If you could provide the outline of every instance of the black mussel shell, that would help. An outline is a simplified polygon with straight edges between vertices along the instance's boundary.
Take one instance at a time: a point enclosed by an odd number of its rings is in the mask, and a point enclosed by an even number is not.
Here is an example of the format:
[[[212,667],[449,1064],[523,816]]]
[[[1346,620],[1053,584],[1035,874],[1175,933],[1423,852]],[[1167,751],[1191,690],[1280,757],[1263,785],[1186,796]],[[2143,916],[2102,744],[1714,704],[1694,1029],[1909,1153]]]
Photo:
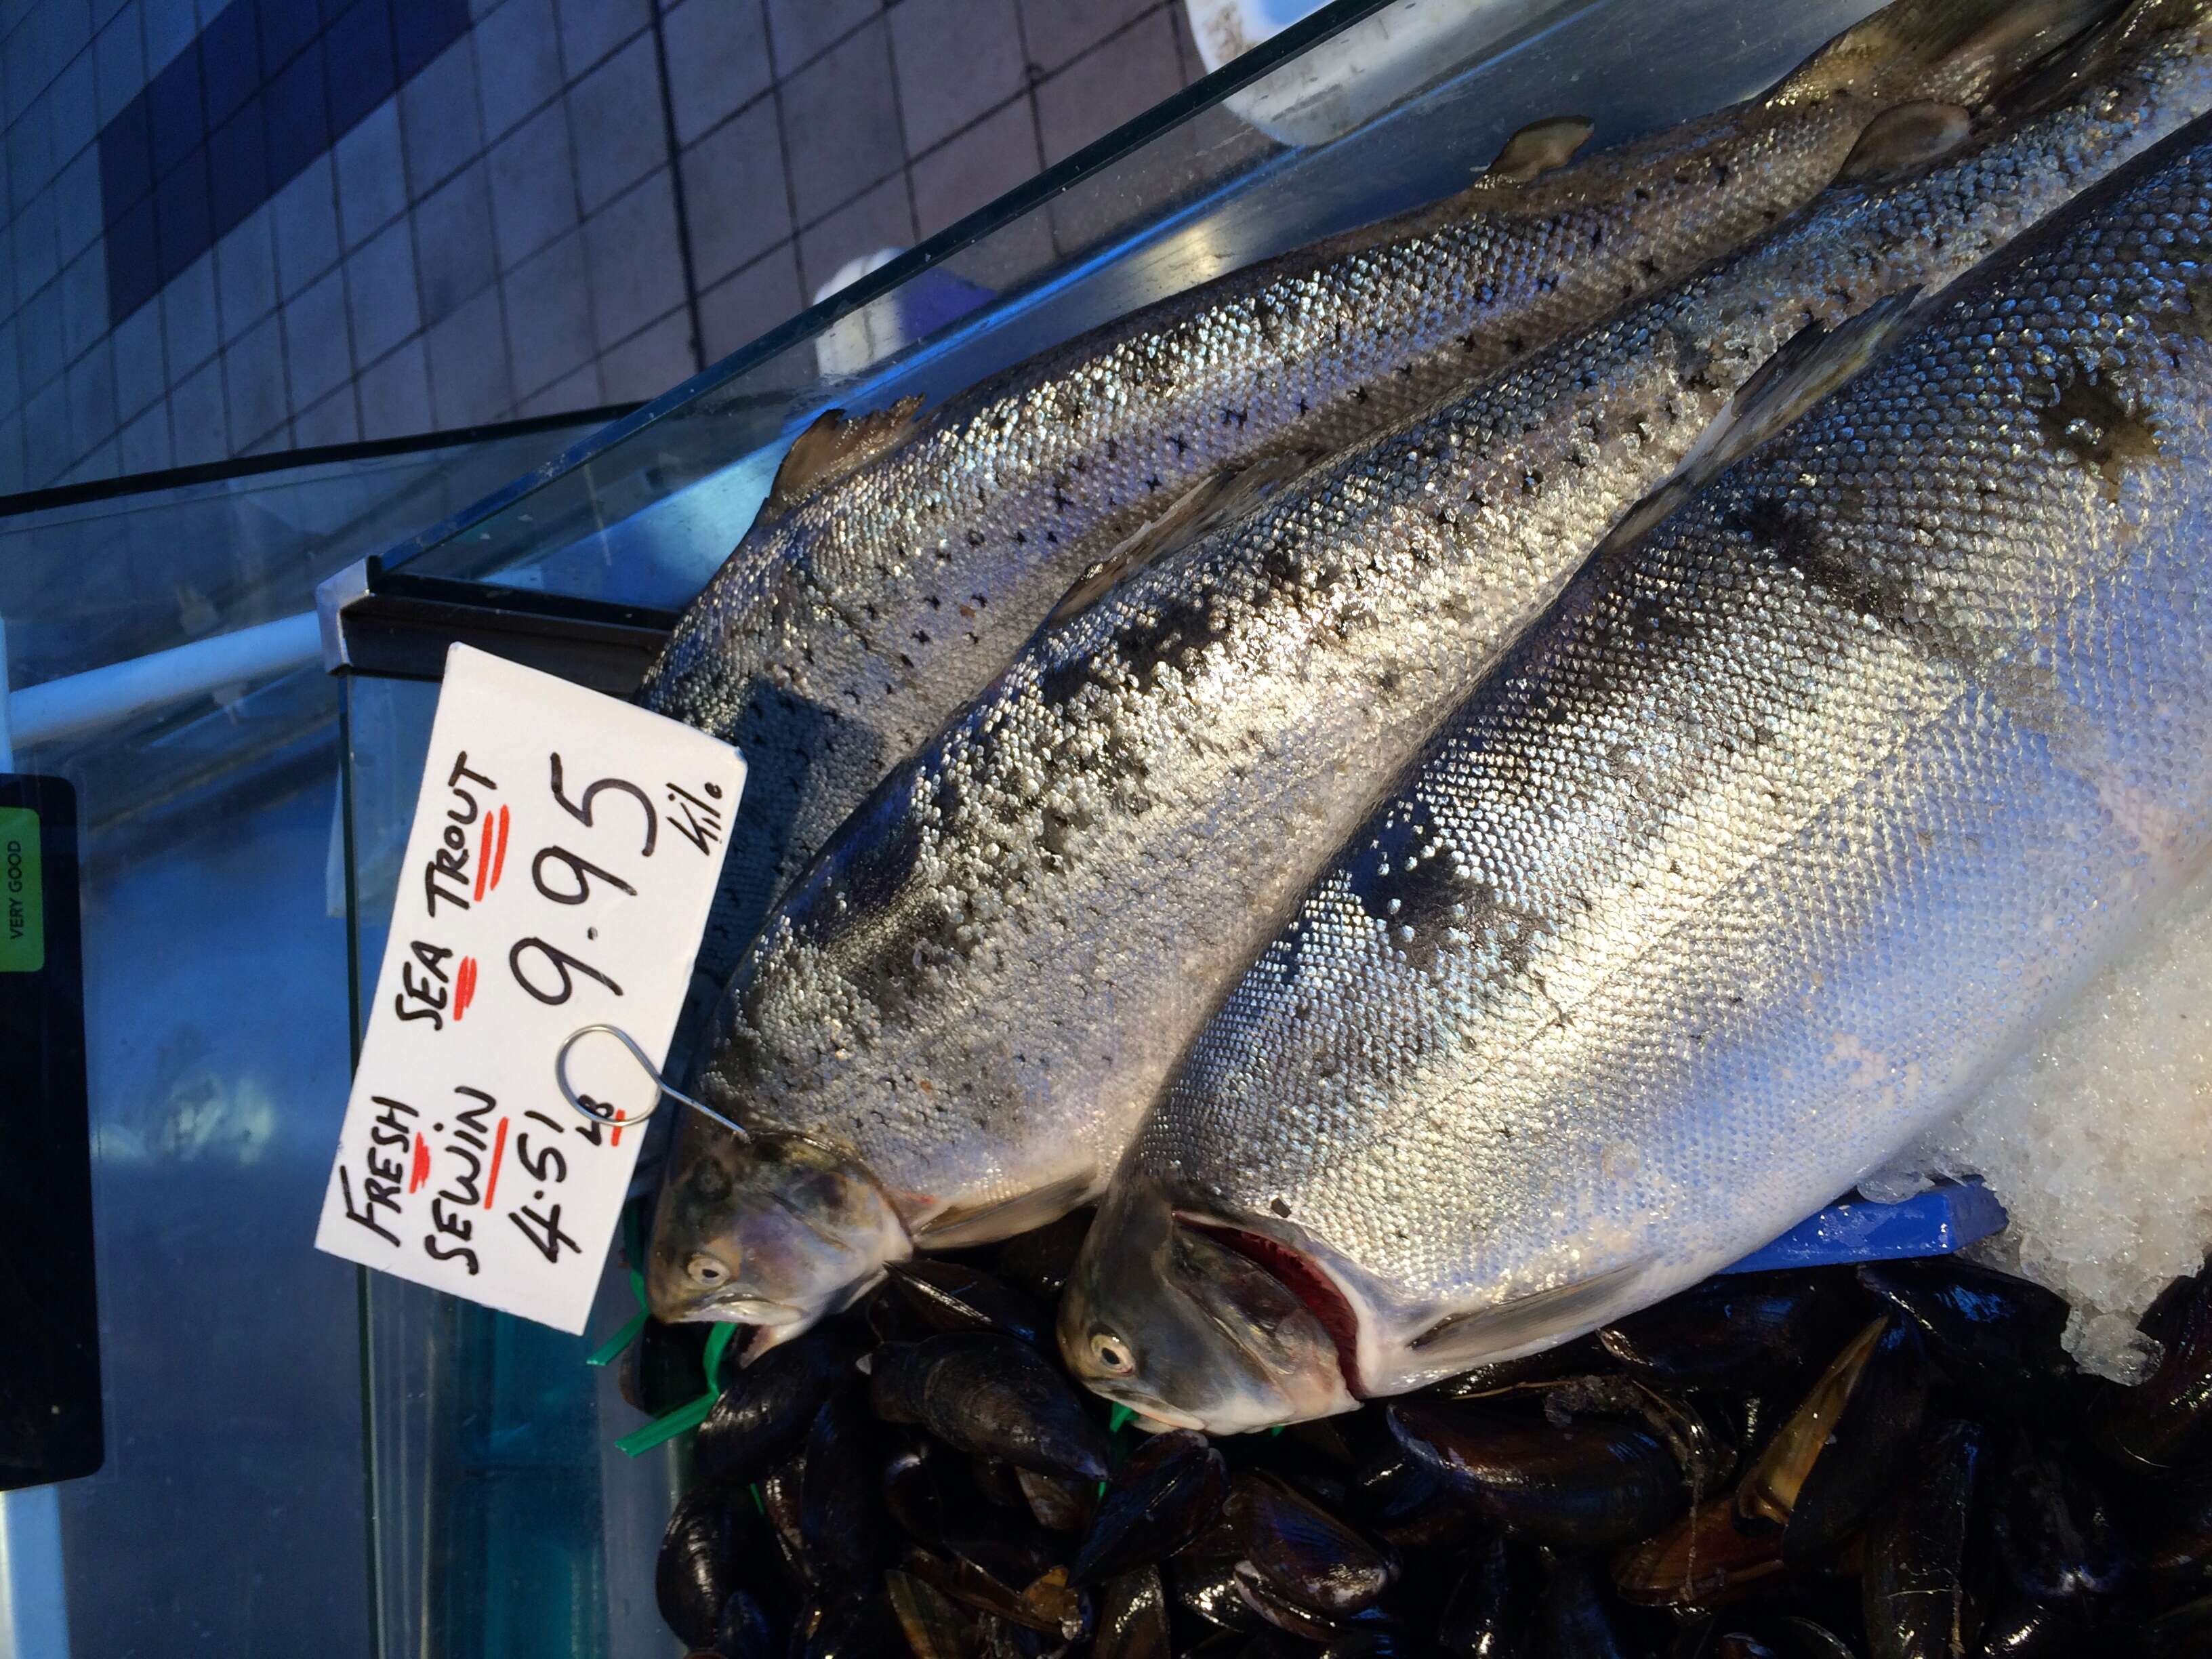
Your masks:
[[[1733,1497],[1724,1496],[1704,1504],[1665,1531],[1626,1548],[1614,1562],[1614,1581],[1622,1597],[1632,1604],[1654,1607],[1709,1607],[1726,1604],[1759,1592],[1783,1573],[1782,1539],[1771,1530],[1753,1532],[1741,1524]]]
[[[1099,1480],[1107,1476],[1108,1436],[1063,1374],[1030,1344],[996,1333],[950,1333],[908,1346],[879,1349],[873,1360],[872,1392],[876,1413],[888,1421],[920,1424],[946,1443],[979,1456],[991,1456],[1036,1472]]]
[[[1038,1346],[1052,1337],[1052,1316],[1028,1293],[969,1266],[940,1258],[919,1257],[890,1265],[890,1289],[930,1331],[994,1330]]]
[[[998,1276],[1048,1308],[1055,1304],[1068,1279],[1096,1212],[1089,1206],[1078,1209],[1042,1227],[1012,1238],[1000,1246],[993,1266]]]
[[[1595,1334],[1519,1358],[1481,1366],[1434,1385],[1424,1393],[1433,1397],[1452,1400],[1480,1398],[1571,1377],[1620,1373],[1625,1367],[1601,1347]]]
[[[1014,1476],[1033,1516],[1048,1530],[1064,1533],[1080,1533],[1086,1529],[1096,1506],[1097,1484],[1063,1476],[1043,1474],[1027,1470],[1017,1470]]]
[[[2024,1437],[2012,1449],[2000,1473],[1992,1524],[1999,1559],[2013,1587],[2029,1599],[2057,1602],[2107,1596],[2120,1588],[2132,1564],[2105,1495],[2081,1462]]]
[[[1874,1344],[1808,1469],[1803,1472],[1784,1529],[1783,1556],[1793,1566],[1813,1563],[1838,1553],[1898,1484],[1927,1411],[1931,1380],[1920,1338],[1912,1326],[1896,1319]]]
[[[1559,1425],[1485,1405],[1408,1398],[1388,1407],[1385,1415],[1407,1451],[1463,1496],[1480,1516],[1510,1531],[1565,1547],[1595,1547],[1647,1536],[1685,1511],[1689,1499],[1681,1469],[1658,1438],[1644,1427],[1591,1417]]]
[[[1976,1423],[1956,1419],[1937,1422],[1923,1431],[1912,1450],[1906,1480],[1868,1528],[1861,1592],[1871,1659],[1935,1659],[1960,1652],[1960,1634],[1972,1652],[1973,1611],[1966,1595],[1965,1554],[1977,1479],[1984,1458],[1984,1433]]]
[[[1523,1652],[1543,1581],[1541,1566],[1532,1547],[1504,1537],[1496,1537],[1472,1551],[1443,1613],[1437,1632],[1437,1648],[1455,1659],[1511,1659]]]
[[[836,1388],[819,1408],[806,1442],[800,1496],[800,1534],[812,1581],[825,1587],[872,1583],[884,1566],[889,1548],[873,1436],[875,1426],[860,1389],[851,1383]]]
[[[2160,1615],[2145,1627],[2139,1656],[2130,1656],[2130,1659],[2200,1659],[2212,1652],[2212,1596],[2191,1601]]]
[[[2197,1276],[2186,1299],[2158,1322],[2166,1331],[2165,1353],[2152,1376],[2135,1387],[2112,1391],[2100,1414],[2097,1438],[2109,1451],[2127,1462],[2160,1470],[2201,1470],[2212,1464],[2212,1272]]]
[[[1824,1277],[1793,1272],[1721,1275],[1701,1283],[1595,1334],[1602,1351],[1639,1376],[1674,1384],[1745,1384],[1801,1370],[1806,1353],[1822,1350],[1821,1334],[1834,1323],[1836,1298]]]
[[[2015,1592],[1998,1601],[1980,1623],[1980,1645],[1977,1650],[1983,1659],[2057,1659],[2081,1654],[2095,1635],[2100,1623],[2095,1606],[2073,1597],[2059,1601],[2042,1601],[2022,1597]]]
[[[1872,1355],[1893,1324],[1903,1322],[1895,1314],[1887,1313],[1867,1324],[1835,1356],[1778,1426],[1737,1486],[1736,1504],[1746,1529],[1782,1531],[1795,1510],[1803,1483],[1822,1453]]]
[[[769,1351],[736,1375],[696,1432],[694,1465],[701,1481],[739,1486],[756,1480],[799,1448],[824,1398],[836,1384],[852,1377],[861,1346],[851,1325],[841,1320],[818,1328]]]
[[[1003,1582],[971,1560],[943,1557],[916,1548],[904,1556],[900,1569],[969,1608],[1066,1641],[1078,1641],[1091,1630],[1094,1609],[1089,1595],[1067,1585],[1064,1569],[1055,1568],[1019,1588]]]
[[[883,1480],[884,1504],[892,1520],[910,1540],[939,1554],[974,1560],[1003,1583],[1028,1583],[1066,1559],[1066,1540],[1051,1539],[1028,1514],[981,1500],[970,1477],[975,1463],[918,1436],[896,1450],[886,1462]]]
[[[713,1327],[703,1322],[667,1324],[648,1318],[619,1358],[618,1384],[623,1400],[635,1409],[656,1417],[699,1397],[707,1389],[703,1361],[705,1345]]]
[[[666,1526],[656,1564],[654,1593],[663,1622],[689,1647],[700,1650],[715,1643],[723,1608],[743,1586],[741,1581],[766,1540],[761,1537],[758,1516],[743,1489],[702,1486],[684,1495]]]
[[[1546,1659],[1646,1659],[1653,1650],[1632,1613],[1615,1601],[1601,1565],[1585,1555],[1565,1555],[1555,1561],[1538,1603],[1530,1650]]]
[[[1196,1431],[1181,1430],[1154,1436],[1111,1476],[1071,1571],[1070,1582],[1078,1586],[1091,1585],[1164,1559],[1197,1538],[1219,1515],[1227,1492],[1228,1477],[1223,1455]]]
[[[1249,1561],[1238,1560],[1232,1570],[1235,1586],[1249,1607],[1269,1626],[1309,1642],[1327,1644],[1340,1634],[1340,1626],[1337,1620],[1307,1607],[1285,1595]]]
[[[794,1626],[789,1652],[794,1659],[878,1659],[898,1653],[902,1641],[899,1626],[880,1587],[872,1583],[864,1591],[856,1594],[854,1589],[826,1592],[823,1598],[804,1608]]]
[[[2160,1476],[2153,1492],[2130,1493],[2132,1501],[2122,1510],[2138,1557],[2137,1587],[2152,1608],[2160,1610],[2212,1592],[2212,1480]]]
[[[1100,1594],[1093,1652],[1096,1659],[1171,1659],[1173,1649],[1166,1592],[1158,1571],[1146,1565],[1119,1576],[1106,1585]]]
[[[1899,1310],[1919,1331],[1936,1364],[1955,1385],[1991,1412],[2040,1425],[2074,1408],[2084,1393],[2082,1376],[2061,1343],[2069,1310],[2063,1297],[2027,1280],[1948,1257],[1866,1264],[1856,1269],[1861,1285]]]
[[[757,1486],[763,1511],[780,1555],[794,1583],[806,1580],[808,1574],[801,1528],[801,1500],[804,1454],[792,1457],[762,1478]]]
[[[1233,1479],[1226,1512],[1244,1559],[1281,1595],[1302,1606],[1328,1615],[1346,1615],[1374,1604],[1395,1578],[1399,1567],[1395,1557],[1314,1504],[1274,1474],[1246,1469]]]
[[[1224,1522],[1170,1558],[1161,1569],[1172,1605],[1204,1626],[1235,1632],[1248,1632],[1262,1623],[1237,1587],[1236,1571],[1238,1562],[1232,1540]]]
[[[1798,1616],[1761,1610],[1717,1614],[1686,1630],[1671,1651],[1669,1659],[1857,1659],[1851,1644],[1814,1620]]]
[[[723,1607],[712,1650],[722,1659],[776,1659],[782,1648],[774,1625],[763,1604],[747,1591],[740,1590],[732,1595]]]
[[[1010,1510],[1028,1512],[1028,1498],[1019,1479],[1020,1472],[1012,1464],[996,1457],[984,1456],[971,1460],[970,1472],[976,1491],[993,1504]]]
[[[932,1584],[907,1572],[893,1570],[884,1573],[884,1591],[914,1659],[974,1659],[981,1644],[975,1616]]]

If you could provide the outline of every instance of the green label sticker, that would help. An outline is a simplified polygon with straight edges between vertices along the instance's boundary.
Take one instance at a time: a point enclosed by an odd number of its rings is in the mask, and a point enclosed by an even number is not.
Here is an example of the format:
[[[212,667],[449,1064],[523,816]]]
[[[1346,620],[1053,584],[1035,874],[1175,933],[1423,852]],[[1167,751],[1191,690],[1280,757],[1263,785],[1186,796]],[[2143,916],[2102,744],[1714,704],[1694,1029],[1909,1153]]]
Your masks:
[[[0,807],[0,973],[39,971],[44,965],[43,892],[40,867],[40,822],[36,812],[27,808]]]

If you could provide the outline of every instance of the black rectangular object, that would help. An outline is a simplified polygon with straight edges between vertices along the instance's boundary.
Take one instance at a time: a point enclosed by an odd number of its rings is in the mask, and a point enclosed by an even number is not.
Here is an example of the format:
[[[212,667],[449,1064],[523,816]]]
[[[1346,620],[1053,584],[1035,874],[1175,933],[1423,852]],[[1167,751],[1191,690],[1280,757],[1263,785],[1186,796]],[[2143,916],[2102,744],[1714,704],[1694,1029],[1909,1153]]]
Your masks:
[[[59,779],[0,773],[0,1491],[41,1485],[94,1473],[104,1459],[94,1271],[76,806],[72,787]]]

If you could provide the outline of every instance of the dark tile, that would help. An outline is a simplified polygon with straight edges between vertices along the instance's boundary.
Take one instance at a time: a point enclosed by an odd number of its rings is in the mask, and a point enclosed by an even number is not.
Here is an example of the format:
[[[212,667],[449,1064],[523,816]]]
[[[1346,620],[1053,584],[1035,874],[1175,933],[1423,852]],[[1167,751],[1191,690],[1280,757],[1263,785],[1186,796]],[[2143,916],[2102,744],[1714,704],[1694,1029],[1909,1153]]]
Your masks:
[[[222,125],[238,111],[260,86],[264,78],[260,59],[256,20],[252,4],[233,3],[218,14],[200,35],[198,48],[205,100],[205,118],[210,131]]]
[[[649,0],[558,0],[559,33],[563,59],[569,77],[577,77],[646,27],[651,18]]]
[[[1018,97],[912,165],[912,177],[920,234],[930,236],[1023,183],[1039,171],[1040,161],[1029,99]]]
[[[820,218],[902,165],[904,154],[896,114],[887,33],[878,19],[784,81],[780,95],[787,162],[797,216],[802,226]]]
[[[905,178],[895,175],[800,234],[798,240],[802,277],[809,294],[818,294],[848,263],[887,250],[902,249],[915,241],[915,230]]]
[[[398,84],[393,52],[391,12],[386,0],[356,0],[331,26],[323,41],[331,129],[334,136],[343,136],[392,95]]]
[[[263,111],[258,99],[248,102],[210,137],[209,151],[210,214],[214,236],[219,239],[240,222],[270,196]]]
[[[271,82],[264,94],[266,124],[268,173],[272,187],[280,188],[330,147],[331,139],[321,55],[312,52],[298,57]]]
[[[155,173],[157,179],[198,147],[204,137],[202,88],[197,50],[189,48],[155,76],[147,90]]]
[[[1174,93],[1182,86],[1182,70],[1172,27],[1164,9],[1149,15],[1078,59],[1069,68],[1037,85],[1036,95],[1046,165],[1053,165]]]
[[[469,29],[467,0],[402,0],[393,12],[395,59],[398,78],[403,82],[418,73]]]
[[[111,222],[125,209],[151,191],[153,180],[149,120],[147,99],[143,94],[131,100],[118,117],[103,130],[99,143],[104,220]]]
[[[1028,77],[1012,0],[907,0],[887,13],[908,155],[921,155],[1023,91]]]
[[[490,201],[483,162],[474,162],[415,209],[416,243],[422,323],[427,326],[441,322],[491,283],[496,274]]]
[[[162,282],[172,280],[211,245],[210,210],[205,150],[197,150],[157,184],[154,198]]]
[[[700,295],[702,355],[709,362],[720,361],[804,308],[794,244],[787,242]]]
[[[1030,63],[1042,72],[1055,71],[1152,8],[1158,0],[1020,0],[1022,30]]]
[[[879,13],[879,0],[767,0],[767,13],[777,71],[786,76],[845,34]],[[1085,3],[1085,0],[1054,0],[1060,4]]]
[[[119,323],[157,295],[162,283],[152,197],[144,197],[106,226],[104,240],[107,265],[111,320]]]
[[[317,0],[233,0],[239,6],[252,4],[257,15],[262,60],[265,71],[273,76],[314,39],[322,24]]]
[[[704,289],[790,237],[793,231],[784,186],[784,164],[773,100],[763,100],[724,124],[683,155],[682,164],[696,281]]]

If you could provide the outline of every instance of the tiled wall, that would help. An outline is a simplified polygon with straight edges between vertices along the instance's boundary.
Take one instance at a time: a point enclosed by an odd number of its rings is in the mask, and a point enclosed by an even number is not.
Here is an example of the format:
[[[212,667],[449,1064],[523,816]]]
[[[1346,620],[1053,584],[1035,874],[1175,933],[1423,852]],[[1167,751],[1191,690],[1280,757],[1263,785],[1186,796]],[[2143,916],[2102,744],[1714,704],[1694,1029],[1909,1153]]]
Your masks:
[[[0,0],[0,493],[240,454],[582,408],[653,395],[780,321],[849,258],[927,235],[1187,83],[1201,72],[1176,0]]]

